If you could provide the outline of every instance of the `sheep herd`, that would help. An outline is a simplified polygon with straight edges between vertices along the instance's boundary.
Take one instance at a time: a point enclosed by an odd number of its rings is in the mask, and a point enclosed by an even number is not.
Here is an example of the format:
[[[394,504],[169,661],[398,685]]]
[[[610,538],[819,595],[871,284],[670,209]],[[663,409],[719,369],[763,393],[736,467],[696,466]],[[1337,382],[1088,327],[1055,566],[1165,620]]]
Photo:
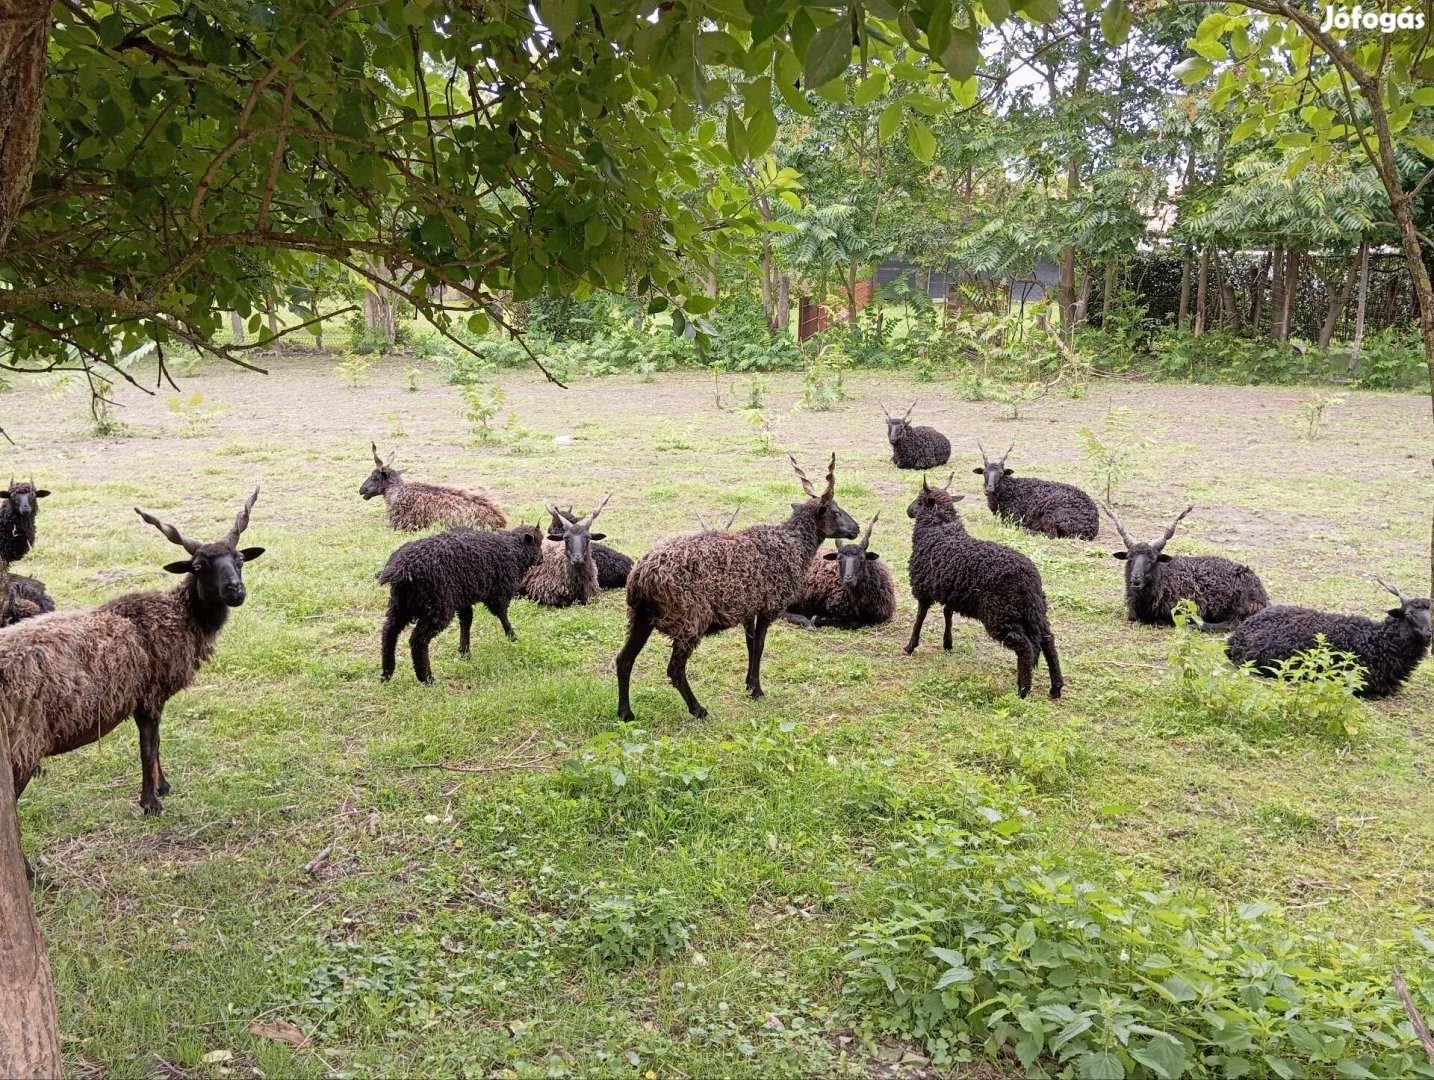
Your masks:
[[[375,468],[358,491],[365,500],[383,496],[390,526],[403,532],[447,528],[397,547],[375,578],[390,591],[381,637],[381,676],[394,676],[398,638],[407,627],[414,674],[431,684],[430,642],[458,618],[460,655],[469,653],[474,606],[487,608],[511,639],[510,603],[519,597],[554,608],[591,602],[604,589],[626,588],[627,632],[615,662],[619,717],[631,721],[630,683],[635,662],[655,630],[672,642],[667,674],[694,718],[707,716],[687,677],[687,663],[702,638],[741,626],[747,646],[746,690],[762,697],[761,667],[768,629],[779,618],[807,628],[855,629],[889,622],[897,611],[894,576],[871,546],[876,515],[862,528],[836,500],[836,454],[831,456],[821,491],[791,459],[803,495],[784,521],[733,529],[732,524],[666,537],[634,561],[592,530],[608,500],[586,514],[551,505],[549,527],[513,527],[491,492],[409,481],[371,445]],[[38,501],[51,492],[14,479],[0,497],[0,698],[17,798],[47,758],[96,741],[132,715],[138,725],[142,773],[140,803],[146,813],[159,813],[169,788],[160,763],[159,725],[166,701],[189,685],[211,655],[230,609],[245,602],[243,567],[265,549],[238,546],[259,492],[254,490],[223,539],[203,544],[140,509],[136,513],[188,556],[163,568],[183,578],[171,591],[127,593],[89,610],[56,612],[41,582],[9,572],[35,545]],[[1123,541],[1124,597],[1130,621],[1171,626],[1178,603],[1192,602],[1204,631],[1228,632],[1228,658],[1266,676],[1323,638],[1333,651],[1351,653],[1363,672],[1362,696],[1381,697],[1396,692],[1430,650],[1430,602],[1379,582],[1400,601],[1380,620],[1272,604],[1255,570],[1227,558],[1165,554],[1186,507],[1154,542],[1136,542],[1110,508],[1103,507]],[[1034,562],[1012,547],[970,536],[957,509],[953,471],[942,487],[923,481],[907,512],[913,527],[907,577],[918,609],[906,653],[916,650],[926,616],[937,606],[944,616],[943,648],[952,649],[952,616],[978,620],[991,638],[1015,654],[1017,692],[1024,698],[1043,659],[1055,699],[1065,685],[1041,575]],[[1096,539],[1100,508],[1074,485],[1013,475],[1008,452],[993,461],[979,445],[984,492],[990,512],[1022,528],[1053,538]],[[886,415],[894,466],[927,471],[949,463],[951,441],[935,429],[910,425],[911,408],[900,420]]]

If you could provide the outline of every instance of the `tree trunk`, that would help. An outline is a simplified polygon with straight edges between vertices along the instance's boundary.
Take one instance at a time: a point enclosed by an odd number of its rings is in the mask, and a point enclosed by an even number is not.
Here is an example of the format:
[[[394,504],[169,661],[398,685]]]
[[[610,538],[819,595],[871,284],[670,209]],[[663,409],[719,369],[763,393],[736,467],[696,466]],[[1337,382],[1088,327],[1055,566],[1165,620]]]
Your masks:
[[[50,0],[0,0],[0,250],[4,249],[8,236],[31,187],[33,163],[40,127],[48,34],[50,23]]]
[[[1354,376],[1358,370],[1364,334],[1368,287],[1369,244],[1367,240],[1361,244],[1358,274],[1358,290],[1354,338],[1350,352],[1349,375]]]
[[[230,316],[231,334],[236,344],[242,344],[245,339],[245,327],[243,317],[236,311],[230,311]]]
[[[1177,330],[1182,333],[1185,331],[1190,308],[1193,261],[1188,252],[1182,261],[1182,272],[1179,305],[1177,320]]]
[[[708,271],[706,281],[706,298],[715,301],[718,297],[718,277],[717,273],[718,265],[717,256],[714,252],[709,258]]]
[[[1271,256],[1272,273],[1271,292],[1271,338],[1278,342],[1284,340],[1287,335],[1287,329],[1282,322],[1286,306],[1285,298],[1286,294],[1285,283],[1286,255],[1282,246],[1275,246]]]
[[[1288,341],[1293,334],[1293,316],[1295,311],[1301,261],[1301,253],[1295,249],[1291,249],[1286,252],[1286,269],[1284,287],[1284,307],[1281,321],[1284,334],[1283,340]]]
[[[1069,245],[1062,248],[1059,268],[1058,285],[1058,303],[1061,328],[1060,332],[1067,345],[1073,344],[1076,310],[1076,281],[1075,252],[1074,247]]]
[[[1257,271],[1253,279],[1250,314],[1247,324],[1251,337],[1258,337],[1262,329],[1264,287],[1269,270],[1268,257],[1262,256],[1257,267]]]
[[[1318,348],[1323,352],[1328,350],[1335,330],[1346,306],[1355,281],[1360,272],[1360,264],[1365,244],[1361,244],[1360,251],[1350,258],[1347,271],[1344,275],[1342,284],[1336,289],[1331,290],[1329,307],[1319,334]]]
[[[787,331],[790,326],[791,300],[791,278],[783,273],[778,279],[776,310],[776,325],[778,330]]]
[[[1193,331],[1193,335],[1197,337],[1202,335],[1207,326],[1208,318],[1208,299],[1209,269],[1211,250],[1208,242],[1202,249],[1199,262],[1195,315]]]
[[[7,724],[0,717],[0,1077],[57,1077],[62,1074],[55,1001],[50,965],[31,903],[20,843]]]
[[[1106,323],[1110,316],[1116,290],[1118,273],[1118,260],[1114,255],[1106,260],[1103,288],[1102,305],[1102,330],[1106,329]]]
[[[854,259],[849,261],[847,280],[847,299],[848,315],[847,319],[849,327],[856,328],[858,316],[857,286],[858,264]]]
[[[775,288],[773,280],[774,271],[771,245],[769,240],[764,240],[760,268],[760,293],[769,335],[777,332]]]

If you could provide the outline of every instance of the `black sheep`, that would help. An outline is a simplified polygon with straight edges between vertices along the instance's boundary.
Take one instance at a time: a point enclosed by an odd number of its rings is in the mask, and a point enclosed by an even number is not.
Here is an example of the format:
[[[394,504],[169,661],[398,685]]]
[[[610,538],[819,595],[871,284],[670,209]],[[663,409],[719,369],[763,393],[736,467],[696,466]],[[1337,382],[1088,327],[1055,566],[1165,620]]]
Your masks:
[[[1357,693],[1359,697],[1382,698],[1398,690],[1430,650],[1431,632],[1430,599],[1405,597],[1397,588],[1380,581],[1381,585],[1400,599],[1400,607],[1388,610],[1383,623],[1361,617],[1290,606],[1271,606],[1244,621],[1231,635],[1226,644],[1226,654],[1235,664],[1253,663],[1256,674],[1272,676],[1277,673],[1275,665],[1316,646],[1316,635],[1323,635],[1332,651],[1350,653],[1363,670],[1364,686]]]
[[[1095,539],[1099,530],[1099,517],[1096,504],[1092,498],[1073,484],[1029,478],[1017,478],[1005,464],[1011,448],[997,461],[989,461],[979,443],[984,467],[972,469],[975,474],[984,475],[984,491],[991,513],[1006,518],[1023,528],[1055,538],[1074,537],[1087,540]]]
[[[1125,599],[1129,621],[1154,625],[1173,626],[1173,609],[1182,599],[1194,601],[1205,632],[1226,632],[1269,605],[1269,597],[1259,577],[1249,567],[1219,556],[1172,556],[1164,554],[1163,547],[1172,538],[1179,522],[1194,509],[1190,505],[1174,519],[1159,540],[1148,543],[1134,542],[1109,506],[1104,509],[1126,545],[1126,550],[1113,552],[1111,557],[1125,562]]]
[[[634,560],[606,544],[591,542],[590,547],[597,570],[599,588],[605,590],[625,587]],[[550,507],[551,518],[549,534],[561,534],[564,530],[564,524],[574,524],[579,518],[570,506],[565,509]]]
[[[10,575],[8,593],[3,609],[0,613],[0,627],[9,626],[23,619],[56,611],[55,606],[42,581],[22,575]]]
[[[930,427],[910,425],[909,418],[917,403],[913,403],[906,415],[899,419],[894,418],[882,407],[886,416],[888,440],[892,448],[892,461],[898,468],[920,470],[939,467],[949,462],[951,447],[949,438]]]
[[[38,512],[38,499],[49,496],[51,492],[46,489],[37,489],[32,481],[17,482],[12,478],[8,490],[0,493],[0,557],[9,562],[19,561],[29,552],[36,540],[35,523]]]
[[[1008,547],[969,536],[953,504],[965,497],[949,495],[950,478],[945,488],[929,488],[924,478],[921,490],[906,512],[915,522],[908,576],[919,607],[906,653],[916,650],[924,621],[932,605],[941,604],[945,618],[944,649],[952,649],[951,624],[953,613],[979,620],[991,638],[1016,653],[1018,694],[1026,698],[1031,688],[1033,672],[1043,653],[1049,669],[1052,699],[1061,697],[1063,679],[1039,571],[1028,557]]]
[[[458,616],[460,625],[459,655],[468,655],[474,604],[483,604],[499,621],[508,638],[517,639],[507,615],[510,601],[520,593],[524,573],[542,559],[542,534],[536,526],[526,525],[505,531],[481,531],[464,528],[406,543],[394,551],[376,580],[390,587],[390,597],[382,633],[382,677],[385,682],[393,676],[398,635],[410,623],[416,624],[409,640],[416,679],[426,684],[434,682],[429,659],[429,642]]]
[[[824,626],[853,629],[889,622],[895,612],[895,587],[891,573],[876,553],[869,550],[871,533],[879,514],[871,519],[859,542],[845,544],[836,539],[834,551],[829,551],[812,561],[802,592],[785,613],[788,620],[811,630]]]

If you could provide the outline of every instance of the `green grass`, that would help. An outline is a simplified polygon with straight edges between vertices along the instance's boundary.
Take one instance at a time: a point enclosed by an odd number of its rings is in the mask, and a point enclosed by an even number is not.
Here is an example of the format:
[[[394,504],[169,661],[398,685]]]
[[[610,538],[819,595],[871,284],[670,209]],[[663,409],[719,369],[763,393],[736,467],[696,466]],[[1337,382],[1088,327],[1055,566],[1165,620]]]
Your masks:
[[[827,414],[795,412],[777,430],[780,454],[757,454],[739,411],[716,411],[705,375],[582,381],[566,394],[523,374],[501,377],[522,426],[551,438],[523,455],[471,443],[456,392],[428,372],[410,395],[402,356],[377,363],[353,390],[323,361],[279,361],[268,380],[206,366],[185,387],[228,409],[182,443],[164,403],[125,396],[129,439],[93,440],[80,420],[24,386],[7,396],[10,416],[37,416],[6,463],[48,485],[36,553],[25,563],[66,609],[165,581],[168,545],[129,509],[139,504],[204,537],[221,532],[253,483],[264,487],[246,540],[269,549],[245,574],[251,591],[197,685],[171,702],[161,729],[173,791],[159,820],[140,816],[134,729],[51,762],[21,802],[24,842],[47,882],[35,895],[54,964],[70,1068],[126,1076],[259,1068],[266,1076],[411,1073],[862,1074],[914,1051],[856,994],[848,941],[918,880],[898,854],[922,822],[969,819],[972,791],[1020,829],[992,843],[1126,890],[1168,888],[1222,913],[1256,900],[1282,904],[1291,931],[1417,961],[1406,936],[1434,896],[1434,795],[1427,780],[1434,667],[1426,664],[1400,696],[1364,707],[1353,740],[1177,723],[1165,659],[1172,632],[1127,624],[1109,543],[1050,542],[993,522],[970,475],[975,443],[1007,445],[1018,473],[1091,483],[1074,434],[1116,403],[1132,409],[1135,436],[1151,436],[1120,496],[1125,524],[1153,533],[1190,497],[1199,503],[1171,550],[1233,553],[1257,567],[1276,598],[1375,614],[1386,607],[1372,574],[1423,590],[1428,479],[1405,454],[1427,456],[1427,400],[1353,392],[1313,443],[1272,419],[1295,409],[1268,389],[1100,386],[1083,402],[1049,396],[1012,424],[993,403],[959,403],[945,386],[848,374],[849,399]],[[456,657],[456,628],[434,642],[436,687],[415,685],[403,651],[393,683],[378,683],[378,629],[385,598],[372,576],[398,541],[378,504],[359,501],[371,437],[396,448],[411,477],[489,485],[516,520],[535,521],[548,500],[587,509],[613,490],[602,526],[629,553],[741,507],[738,526],[780,517],[798,493],[785,450],[812,472],[836,448],[839,500],[860,521],[882,509],[874,545],[897,576],[903,603],[893,625],[856,633],[771,630],[761,702],[743,698],[741,634],[705,641],[689,671],[711,718],[694,723],[663,676],[666,649],[654,638],[634,677],[637,726],[618,725],[610,663],[624,636],[621,595],[567,612],[515,605],[516,645],[480,613],[471,659]],[[968,526],[1030,554],[1043,573],[1069,685],[1063,701],[1015,697],[1013,659],[965,622],[946,656],[934,620],[917,655],[901,655],[913,607],[904,585],[909,533],[903,511],[918,480],[889,466],[878,402],[920,397],[919,417],[952,433]],[[248,1034],[254,1019],[287,1018],[313,1037],[303,1049]],[[791,409],[801,376],[769,376],[771,409]]]

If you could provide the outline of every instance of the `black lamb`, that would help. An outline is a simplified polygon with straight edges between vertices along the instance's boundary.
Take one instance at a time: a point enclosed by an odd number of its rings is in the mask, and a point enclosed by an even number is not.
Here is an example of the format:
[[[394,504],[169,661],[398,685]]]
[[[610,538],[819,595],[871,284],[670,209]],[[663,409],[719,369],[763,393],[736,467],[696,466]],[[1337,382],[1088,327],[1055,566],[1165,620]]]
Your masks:
[[[51,492],[46,489],[37,489],[32,480],[18,482],[12,477],[8,490],[0,493],[0,557],[12,563],[23,558],[33,546],[36,536],[35,524],[38,513],[38,499],[49,496]]]
[[[1244,565],[1219,556],[1169,556],[1162,551],[1182,519],[1194,509],[1190,505],[1174,519],[1159,539],[1149,543],[1134,542],[1109,506],[1104,508],[1126,546],[1126,550],[1113,552],[1111,557],[1125,562],[1125,600],[1129,621],[1154,625],[1173,626],[1173,609],[1182,599],[1194,601],[1205,632],[1227,632],[1270,604],[1268,595],[1256,572]]]
[[[9,626],[24,619],[56,611],[55,606],[42,581],[22,575],[10,575],[8,593],[3,609],[0,613],[0,627]]]
[[[918,647],[923,623],[932,605],[942,605],[945,618],[943,649],[952,649],[951,626],[953,613],[979,620],[991,638],[1017,654],[1017,693],[1024,698],[1030,693],[1033,671],[1044,654],[1050,674],[1050,697],[1059,699],[1064,682],[1039,571],[1028,557],[1008,547],[969,536],[953,504],[965,497],[949,495],[950,478],[944,488],[929,488],[924,478],[921,491],[908,508],[907,515],[915,521],[908,575],[918,608],[911,638],[904,651],[909,655]]]
[[[1361,617],[1290,606],[1270,606],[1246,620],[1229,636],[1225,653],[1235,664],[1253,663],[1255,673],[1269,677],[1277,674],[1276,664],[1317,646],[1316,635],[1323,635],[1332,651],[1350,653],[1363,670],[1364,684],[1356,695],[1367,698],[1383,698],[1398,690],[1430,650],[1431,634],[1430,599],[1409,597],[1381,580],[1380,584],[1400,600],[1400,606],[1388,611],[1383,623]]]
[[[873,516],[860,540],[854,544],[835,540],[835,550],[826,552],[811,562],[802,592],[786,611],[787,620],[805,628],[834,627],[844,629],[855,629],[889,622],[895,611],[895,586],[891,573],[876,553],[869,550],[872,529],[878,518],[879,514]]]
[[[509,640],[517,637],[508,619],[509,604],[520,592],[525,571],[541,562],[543,535],[536,526],[526,525],[504,531],[481,531],[463,528],[406,543],[394,551],[376,580],[390,587],[390,597],[382,633],[382,680],[387,681],[394,673],[396,645],[400,632],[411,623],[416,624],[409,641],[416,679],[430,685],[434,680],[429,659],[429,642],[458,616],[460,627],[459,654],[468,655],[474,604],[482,604],[497,618]]]
[[[997,461],[989,461],[979,442],[984,466],[972,470],[979,475],[984,474],[984,490],[991,513],[1008,519],[1023,528],[1055,538],[1074,537],[1087,540],[1094,540],[1099,530],[1099,516],[1095,501],[1081,489],[1067,483],[1029,478],[1017,478],[1005,464],[1011,448]]]
[[[916,403],[907,412],[901,419],[894,418],[882,407],[886,416],[888,440],[892,447],[892,461],[898,468],[920,470],[942,466],[949,461],[951,446],[949,438],[930,427],[910,425],[909,420]]]
[[[624,587],[633,564],[632,558],[605,544],[592,542],[590,547],[597,570],[599,588],[604,590]],[[570,525],[579,519],[570,506],[566,508],[550,507],[551,518],[549,534],[559,534],[563,532],[565,522]]]

